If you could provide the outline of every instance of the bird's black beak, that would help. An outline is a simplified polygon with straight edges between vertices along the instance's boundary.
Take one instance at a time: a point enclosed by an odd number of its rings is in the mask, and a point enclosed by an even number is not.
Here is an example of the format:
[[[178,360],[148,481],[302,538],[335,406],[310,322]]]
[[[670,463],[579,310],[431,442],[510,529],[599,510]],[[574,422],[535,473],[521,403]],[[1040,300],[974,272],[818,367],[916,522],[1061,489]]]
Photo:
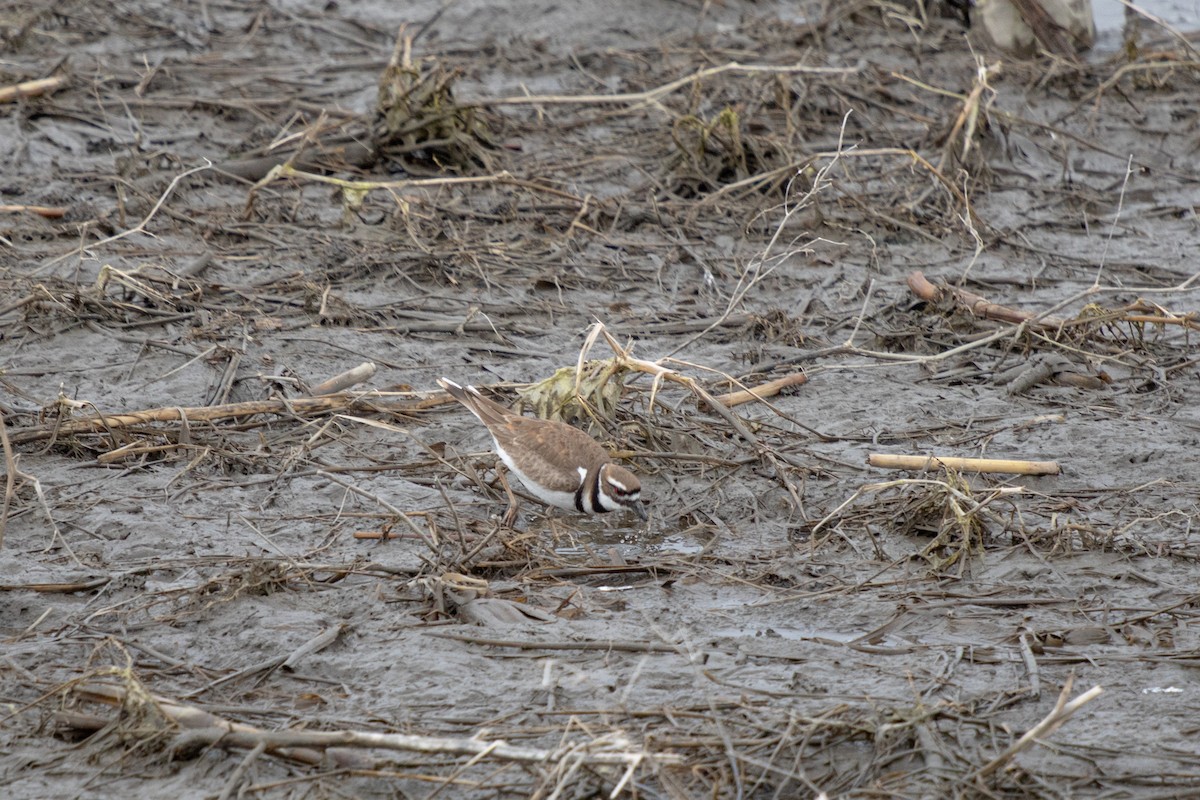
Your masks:
[[[648,515],[644,503],[639,499],[629,504],[629,506],[637,515],[642,521],[648,521]]]

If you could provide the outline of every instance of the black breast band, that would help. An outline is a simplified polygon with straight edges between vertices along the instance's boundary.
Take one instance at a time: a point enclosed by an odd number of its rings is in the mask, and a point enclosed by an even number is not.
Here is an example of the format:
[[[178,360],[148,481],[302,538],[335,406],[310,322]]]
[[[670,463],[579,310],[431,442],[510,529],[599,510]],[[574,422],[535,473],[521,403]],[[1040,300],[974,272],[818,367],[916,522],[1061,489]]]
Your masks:
[[[574,503],[577,510],[582,513],[596,513],[606,511],[599,503],[600,481],[600,468],[596,467],[583,477],[574,496]]]

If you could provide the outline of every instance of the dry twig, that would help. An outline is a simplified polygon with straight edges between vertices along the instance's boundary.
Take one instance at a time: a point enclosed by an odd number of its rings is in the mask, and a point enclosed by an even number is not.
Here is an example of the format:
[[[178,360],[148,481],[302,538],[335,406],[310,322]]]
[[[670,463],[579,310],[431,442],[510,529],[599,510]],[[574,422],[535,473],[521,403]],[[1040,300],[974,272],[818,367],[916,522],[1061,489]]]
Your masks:
[[[608,104],[631,105],[653,104],[675,91],[727,72],[736,72],[750,74],[799,74],[822,75],[848,75],[860,72],[865,68],[867,62],[861,61],[853,67],[816,67],[799,64],[787,66],[763,65],[748,65],[732,62],[700,70],[690,75],[651,89],[640,92],[605,95],[529,95],[475,100],[475,104],[483,106],[512,105]]]
[[[212,164],[208,159],[203,159],[204,163],[200,166],[189,169],[175,176],[143,219],[133,227],[95,242],[83,244],[76,248],[55,258],[47,260],[32,274],[37,274],[75,255],[80,255],[89,248],[97,248],[120,240],[137,233],[145,232],[149,224],[154,218],[183,179],[212,168]]]
[[[1103,690],[1100,686],[1095,686],[1071,701],[1067,700],[1073,687],[1073,676],[1069,676],[1066,681],[1052,711],[1042,720],[992,760],[967,777],[969,781],[979,781],[1010,763],[1017,754],[1026,749],[1043,737],[1048,736],[1069,720],[1074,713],[1101,694]]]

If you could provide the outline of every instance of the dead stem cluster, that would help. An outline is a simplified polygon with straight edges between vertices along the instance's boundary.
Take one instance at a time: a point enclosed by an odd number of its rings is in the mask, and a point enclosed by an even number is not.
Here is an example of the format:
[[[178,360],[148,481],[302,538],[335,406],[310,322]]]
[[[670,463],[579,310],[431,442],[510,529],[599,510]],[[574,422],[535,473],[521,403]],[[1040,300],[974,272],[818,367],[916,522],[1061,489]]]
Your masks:
[[[941,317],[930,322],[928,317],[919,320],[907,312],[897,312],[892,328],[920,326],[927,350],[942,352],[956,344],[971,352],[970,359],[976,369],[964,370],[958,364],[942,373],[946,378],[964,382],[973,376],[1006,385],[1010,394],[1020,394],[1044,384],[1106,392],[1114,382],[1140,381],[1144,391],[1173,391],[1171,383],[1158,380],[1160,375],[1188,368],[1192,363],[1192,339],[1198,324],[1195,311],[1174,312],[1164,305],[1140,298],[1118,307],[1106,307],[1096,301],[1081,305],[1073,318],[1057,317],[1047,311],[1027,312],[997,304],[961,287],[932,285],[921,273],[911,273],[907,282],[917,296],[934,304]],[[1125,294],[1124,288],[1095,285],[1081,293],[1077,300],[1100,294]],[[1195,280],[1190,278],[1177,286],[1161,290],[1170,293],[1186,292]],[[992,370],[979,370],[981,351],[991,356]],[[897,341],[898,330],[884,334],[886,340]]]
[[[455,102],[453,87],[460,74],[433,58],[414,62],[412,55],[413,38],[402,31],[390,61],[380,78],[373,141],[376,151],[387,161],[404,164],[415,158],[424,159],[434,171],[467,173],[490,169],[488,150],[491,145],[482,111]]]

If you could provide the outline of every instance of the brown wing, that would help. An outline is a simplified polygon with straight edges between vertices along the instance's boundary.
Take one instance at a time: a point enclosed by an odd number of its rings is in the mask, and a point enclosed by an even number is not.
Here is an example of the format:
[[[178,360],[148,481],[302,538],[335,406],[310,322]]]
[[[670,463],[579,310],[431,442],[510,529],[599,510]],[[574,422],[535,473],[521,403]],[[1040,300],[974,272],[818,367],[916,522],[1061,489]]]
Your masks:
[[[583,431],[561,422],[518,416],[508,412],[502,422],[489,426],[493,435],[511,457],[520,462],[529,476],[548,488],[557,491],[574,492],[580,483],[579,468],[591,469],[609,461],[609,456],[602,446]]]
[[[464,387],[446,378],[439,378],[437,383],[484,423],[504,450],[525,467],[525,472],[540,484],[554,491],[574,492],[579,484],[578,468],[593,469],[610,460],[604,448],[584,432],[565,423],[522,416],[484,397],[473,387]]]

